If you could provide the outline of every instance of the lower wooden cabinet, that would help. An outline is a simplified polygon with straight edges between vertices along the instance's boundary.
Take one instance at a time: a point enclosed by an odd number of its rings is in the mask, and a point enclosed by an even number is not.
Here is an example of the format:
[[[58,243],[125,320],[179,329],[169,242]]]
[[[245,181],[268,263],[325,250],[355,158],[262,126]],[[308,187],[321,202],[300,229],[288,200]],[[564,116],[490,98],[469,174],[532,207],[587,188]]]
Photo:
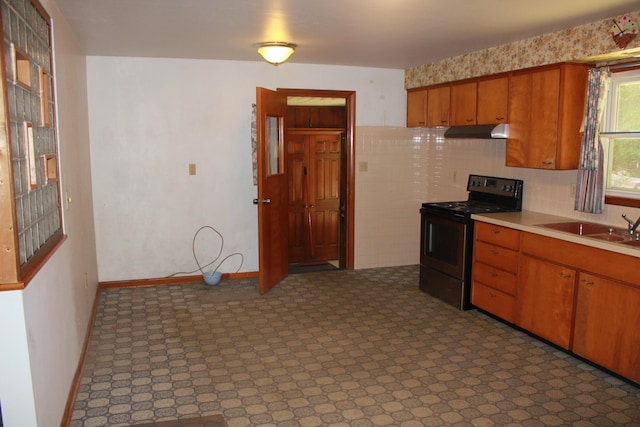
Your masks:
[[[573,346],[573,352],[621,375],[640,383],[640,288],[634,287],[624,283],[605,279],[581,272],[578,282],[578,289]]]
[[[640,279],[640,258],[557,239],[476,221],[471,304],[492,314],[633,381],[640,383]]]
[[[474,256],[471,300],[472,304],[512,323],[515,323],[515,298],[517,287],[518,254],[520,231],[484,223],[476,223],[475,228]]]
[[[516,308],[516,324],[521,327],[537,335],[566,349],[570,348],[573,308],[576,279],[576,271],[570,268],[523,255],[520,260],[519,281]]]
[[[478,281],[474,281],[472,293],[472,304],[509,322],[514,323],[516,312],[515,297],[506,293],[499,291],[495,288],[484,284]]]

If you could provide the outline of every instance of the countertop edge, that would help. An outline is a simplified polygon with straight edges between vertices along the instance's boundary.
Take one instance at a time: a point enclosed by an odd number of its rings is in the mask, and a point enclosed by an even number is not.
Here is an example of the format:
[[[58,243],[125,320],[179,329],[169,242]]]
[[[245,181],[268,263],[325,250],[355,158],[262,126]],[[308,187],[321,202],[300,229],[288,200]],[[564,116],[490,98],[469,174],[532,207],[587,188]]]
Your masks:
[[[559,222],[569,222],[576,221],[576,218],[572,218],[530,211],[523,211],[519,212],[492,213],[484,214],[474,214],[470,217],[477,221],[483,222],[554,238],[579,244],[635,257],[640,258],[640,248],[574,234],[542,227],[538,225],[541,224]],[[584,220],[584,222],[597,222]]]

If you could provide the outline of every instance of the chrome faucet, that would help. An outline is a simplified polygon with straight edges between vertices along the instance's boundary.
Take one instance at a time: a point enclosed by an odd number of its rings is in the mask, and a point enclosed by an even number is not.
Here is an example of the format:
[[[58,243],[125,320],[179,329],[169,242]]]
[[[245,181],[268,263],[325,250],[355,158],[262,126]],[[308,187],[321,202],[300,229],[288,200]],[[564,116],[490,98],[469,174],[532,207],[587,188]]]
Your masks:
[[[636,234],[636,230],[640,224],[640,217],[634,222],[628,218],[627,218],[626,214],[622,214],[622,216],[628,223],[628,228],[629,234],[633,235]]]

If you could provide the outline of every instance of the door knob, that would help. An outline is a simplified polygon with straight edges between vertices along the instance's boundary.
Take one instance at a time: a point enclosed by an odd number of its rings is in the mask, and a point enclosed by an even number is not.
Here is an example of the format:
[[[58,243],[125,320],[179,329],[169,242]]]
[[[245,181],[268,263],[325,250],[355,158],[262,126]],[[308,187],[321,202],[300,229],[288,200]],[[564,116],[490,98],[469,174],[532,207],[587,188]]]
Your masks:
[[[269,199],[260,199],[256,198],[252,200],[254,205],[263,204],[270,204],[271,202],[271,200]]]

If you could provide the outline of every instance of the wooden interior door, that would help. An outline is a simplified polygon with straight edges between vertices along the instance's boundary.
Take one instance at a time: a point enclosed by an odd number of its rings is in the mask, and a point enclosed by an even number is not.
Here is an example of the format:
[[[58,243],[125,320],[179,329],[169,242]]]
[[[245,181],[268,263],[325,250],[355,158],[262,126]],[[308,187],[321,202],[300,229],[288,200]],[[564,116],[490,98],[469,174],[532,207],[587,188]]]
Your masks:
[[[327,260],[338,259],[339,255],[340,205],[340,169],[342,132],[337,133],[310,135],[310,146],[312,159],[310,163],[310,186],[312,221],[313,251],[311,255],[313,259]]]
[[[256,127],[257,149],[257,171],[258,179],[257,198],[253,201],[258,207],[259,282],[259,293],[264,294],[287,275],[287,242],[288,238],[287,219],[287,187],[284,145],[286,106],[286,96],[280,93],[257,87],[256,92]]]
[[[340,130],[292,130],[287,133],[287,157],[289,208],[289,262],[300,262],[314,260],[325,260],[340,259],[341,194],[341,154],[344,133]]]

